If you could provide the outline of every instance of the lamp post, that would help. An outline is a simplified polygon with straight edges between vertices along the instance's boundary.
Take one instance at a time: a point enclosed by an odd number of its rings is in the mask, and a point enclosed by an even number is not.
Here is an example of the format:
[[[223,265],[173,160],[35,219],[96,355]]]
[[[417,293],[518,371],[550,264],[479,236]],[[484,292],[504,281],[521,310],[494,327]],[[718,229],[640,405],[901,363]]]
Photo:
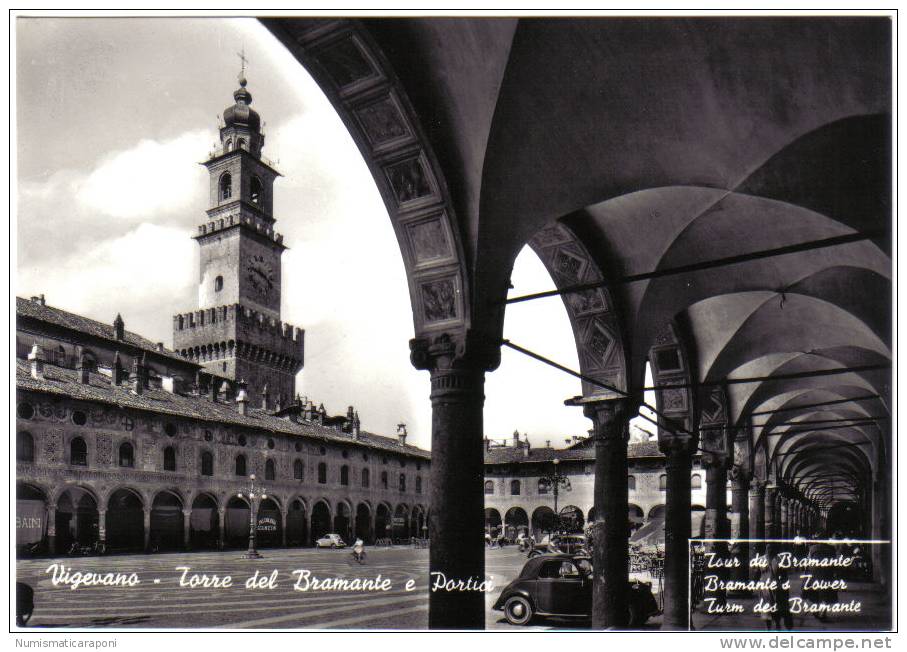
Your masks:
[[[249,475],[249,484],[247,488],[243,488],[237,493],[237,497],[248,499],[250,507],[250,525],[248,551],[241,557],[245,559],[258,559],[263,556],[256,550],[256,540],[257,530],[256,525],[257,505],[263,500],[267,499],[267,495],[262,492],[260,488],[256,488],[255,481],[255,474]]]
[[[559,491],[562,486],[567,492],[572,490],[570,479],[566,476],[558,473],[559,458],[554,458],[552,462],[554,466],[553,472],[542,476],[539,481],[546,486],[552,491],[554,498],[554,509],[556,522],[559,526],[558,499]]]

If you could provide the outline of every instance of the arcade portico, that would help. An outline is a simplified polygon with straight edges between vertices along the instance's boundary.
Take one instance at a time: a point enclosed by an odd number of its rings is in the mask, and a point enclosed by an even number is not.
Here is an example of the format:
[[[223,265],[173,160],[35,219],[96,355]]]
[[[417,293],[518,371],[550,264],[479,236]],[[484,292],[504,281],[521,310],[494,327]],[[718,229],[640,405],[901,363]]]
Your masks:
[[[597,520],[593,627],[623,627],[626,612],[628,424],[642,402],[646,361],[653,367],[659,444],[666,464],[666,529],[665,628],[686,629],[691,462],[698,450],[706,470],[706,522],[712,536],[730,536],[725,486],[730,477],[738,531],[753,538],[786,537],[798,531],[828,527],[879,540],[891,536],[891,22],[886,18],[789,17],[785,18],[455,19],[263,19],[264,23],[318,82],[355,139],[383,196],[407,271],[413,311],[412,364],[429,372],[433,417],[429,570],[463,578],[484,576],[482,386],[500,361],[501,335],[508,294],[512,262],[527,243],[546,265],[571,320],[581,367],[582,394],[571,401],[591,420],[594,440],[594,504]],[[486,619],[482,594],[431,592],[429,622],[431,628],[482,628]],[[891,567],[885,547],[875,547],[875,581],[886,584]]]

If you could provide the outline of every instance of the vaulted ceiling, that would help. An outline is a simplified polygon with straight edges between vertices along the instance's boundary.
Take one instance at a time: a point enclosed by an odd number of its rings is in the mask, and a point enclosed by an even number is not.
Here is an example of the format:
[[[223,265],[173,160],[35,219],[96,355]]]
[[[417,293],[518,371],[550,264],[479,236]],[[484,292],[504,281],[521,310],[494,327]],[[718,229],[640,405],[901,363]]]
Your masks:
[[[679,324],[689,340],[695,381],[761,380],[728,384],[728,410],[734,425],[753,422],[753,444],[785,480],[806,493],[826,495],[814,482],[816,470],[845,480],[835,497],[856,500],[866,479],[890,453],[891,364],[891,24],[887,18],[765,18],[411,19],[316,20],[270,19],[263,21],[314,75],[351,129],[378,181],[396,192],[384,191],[398,233],[409,233],[407,209],[356,106],[376,92],[370,78],[388,85],[437,179],[437,195],[457,250],[463,309],[438,313],[451,324],[459,317],[490,337],[500,336],[512,263],[525,243],[556,221],[579,241],[572,251],[591,256],[600,276],[611,279],[860,233],[865,239],[612,286],[608,295],[619,320],[629,389],[642,387],[645,363],[656,335],[669,323]],[[406,235],[400,239],[410,274],[417,332],[431,327],[431,311],[418,307],[424,266]]]

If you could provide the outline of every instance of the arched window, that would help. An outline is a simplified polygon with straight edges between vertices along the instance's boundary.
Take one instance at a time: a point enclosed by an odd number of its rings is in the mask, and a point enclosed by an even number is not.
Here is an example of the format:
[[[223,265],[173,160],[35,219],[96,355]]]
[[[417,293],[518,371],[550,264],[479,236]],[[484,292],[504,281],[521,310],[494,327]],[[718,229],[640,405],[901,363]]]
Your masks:
[[[666,474],[663,474],[659,476],[659,489],[662,491],[666,491],[666,488],[667,478]]]
[[[34,440],[31,434],[25,431],[17,431],[17,448],[16,446],[17,461],[28,462],[34,462]]]
[[[260,205],[262,201],[263,186],[261,180],[254,175],[251,180],[250,189],[250,201],[256,205]]]
[[[163,466],[165,471],[176,471],[176,456],[175,449],[171,446],[169,446],[164,449],[164,453]]]
[[[538,480],[538,492],[541,496],[541,494],[548,494],[550,489],[550,484],[543,479]]]
[[[65,367],[67,366],[67,360],[66,351],[62,345],[58,347],[56,353],[56,363],[58,366]]]
[[[302,481],[304,478],[304,466],[302,460],[296,459],[294,463],[293,471],[294,475],[294,479]]]
[[[70,465],[87,466],[87,446],[85,441],[80,437],[75,437],[70,444]]]
[[[381,484],[383,489],[387,489],[388,487],[388,476],[386,471],[382,471],[381,476]]]
[[[318,466],[318,484],[327,484],[327,468],[325,463],[321,462]]]
[[[494,485],[493,481],[489,480],[484,483],[484,495],[494,495]]]
[[[361,472],[361,486],[364,488],[368,488],[370,483],[370,472],[368,468],[363,468]]]
[[[204,451],[201,456],[201,475],[206,476],[213,476],[213,457],[211,453],[207,451]]]
[[[230,173],[224,173],[220,180],[220,196],[221,200],[225,200],[229,199],[232,195],[232,178]]]
[[[417,476],[415,482],[415,490],[417,494],[421,494],[422,492],[422,480],[421,476]]]
[[[340,470],[340,484],[343,486],[349,486],[349,466],[343,465]]]
[[[245,149],[246,147],[246,141],[241,138],[237,140],[237,149]]]
[[[401,492],[405,492],[406,490],[406,478],[405,474],[401,473],[399,476],[399,491]]]
[[[265,480],[275,480],[276,473],[274,460],[268,459],[265,466]]]
[[[119,467],[133,468],[134,464],[134,449],[131,443],[125,442],[119,446]]]
[[[635,476],[629,474],[628,479],[628,490],[632,491],[636,489],[636,480]]]
[[[702,489],[702,480],[701,475],[697,474],[693,474],[691,478],[691,489]]]
[[[223,288],[223,277],[219,275],[215,278],[214,284],[214,288],[215,292],[220,292]]]
[[[225,142],[224,149],[227,153],[228,152],[232,151],[233,147],[233,143],[231,139],[229,139]]]
[[[516,496],[521,495],[521,485],[519,480],[512,480],[510,484],[510,494]]]
[[[246,476],[246,457],[241,454],[236,456],[235,461],[235,476]]]

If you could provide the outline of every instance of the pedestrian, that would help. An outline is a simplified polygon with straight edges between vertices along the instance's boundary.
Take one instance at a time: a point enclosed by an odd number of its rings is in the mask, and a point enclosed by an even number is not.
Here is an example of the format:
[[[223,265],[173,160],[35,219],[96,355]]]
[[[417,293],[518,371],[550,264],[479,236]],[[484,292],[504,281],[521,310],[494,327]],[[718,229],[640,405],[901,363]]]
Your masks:
[[[781,630],[781,624],[788,631],[793,628],[793,618],[790,610],[788,576],[786,569],[781,567],[777,554],[777,549],[773,543],[768,543],[765,554],[767,563],[760,573],[760,581],[762,585],[759,591],[760,600],[767,608],[760,613],[760,617],[765,621],[766,630]]]
[[[358,563],[362,563],[365,557],[364,543],[361,538],[357,538],[352,547],[354,557]]]

